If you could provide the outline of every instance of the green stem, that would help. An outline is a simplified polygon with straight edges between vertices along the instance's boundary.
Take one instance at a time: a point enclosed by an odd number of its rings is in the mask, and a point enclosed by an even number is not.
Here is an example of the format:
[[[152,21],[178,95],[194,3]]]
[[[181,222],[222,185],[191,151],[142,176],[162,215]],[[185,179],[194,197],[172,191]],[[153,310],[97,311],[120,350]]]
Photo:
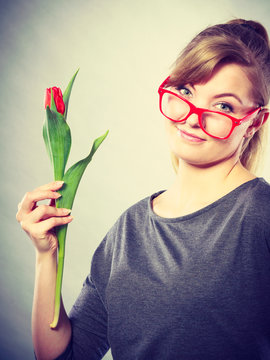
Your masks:
[[[58,244],[58,256],[57,275],[56,280],[55,299],[54,318],[52,323],[50,325],[51,328],[54,329],[57,327],[59,319],[60,311],[61,297],[61,293],[63,274],[64,265],[65,247],[65,242],[67,227],[67,225],[63,225],[65,226],[60,226],[57,232]]]

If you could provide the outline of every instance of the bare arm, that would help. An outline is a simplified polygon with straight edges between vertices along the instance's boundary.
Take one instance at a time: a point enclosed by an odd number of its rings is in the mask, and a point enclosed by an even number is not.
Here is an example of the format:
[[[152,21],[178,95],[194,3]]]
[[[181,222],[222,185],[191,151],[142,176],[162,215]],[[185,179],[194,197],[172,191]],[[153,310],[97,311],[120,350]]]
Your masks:
[[[64,351],[70,341],[71,335],[71,327],[69,319],[62,303],[61,307],[59,323],[56,329],[52,330],[49,325],[52,321],[54,313],[54,297],[56,278],[57,254],[57,239],[54,233],[53,228],[60,225],[66,224],[72,221],[68,209],[57,209],[53,206],[45,205],[37,206],[37,202],[41,200],[50,199],[53,201],[59,196],[57,191],[61,188],[62,184],[54,182],[49,184],[42,186],[33,191],[26,194],[21,202],[18,206],[18,212],[16,216],[21,225],[33,242],[36,249],[36,271],[32,318],[32,332],[34,349],[38,360],[49,360],[54,359]]]

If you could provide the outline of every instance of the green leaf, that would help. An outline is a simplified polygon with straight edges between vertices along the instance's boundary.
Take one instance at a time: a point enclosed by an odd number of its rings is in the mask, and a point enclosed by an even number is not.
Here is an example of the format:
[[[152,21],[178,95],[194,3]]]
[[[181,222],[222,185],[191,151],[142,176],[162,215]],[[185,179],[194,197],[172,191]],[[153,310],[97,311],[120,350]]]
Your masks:
[[[74,81],[78,73],[79,69],[78,69],[71,79],[65,91],[64,92],[63,96],[63,100],[65,104],[65,111],[64,116],[66,120],[67,115],[69,100],[70,96]]]
[[[54,168],[54,180],[62,180],[63,177],[71,146],[71,134],[70,129],[68,125],[65,120],[63,115],[57,112],[53,111],[47,105],[46,112],[46,116],[43,128],[43,136],[47,151]]]
[[[54,317],[52,322],[50,325],[51,328],[56,328],[58,324],[60,311],[61,297],[61,293],[63,277],[64,264],[65,250],[65,241],[67,229],[67,225],[63,225],[65,226],[60,226],[56,228],[56,230],[58,241],[58,255],[57,274],[56,279],[55,296]]]
[[[91,160],[94,154],[107,136],[109,131],[108,130],[105,134],[95,140],[93,144],[90,152],[88,156],[84,159],[78,162],[71,167],[66,173],[63,178],[65,183],[59,192],[62,194],[62,197],[56,201],[56,207],[63,207],[71,209],[72,207],[77,189],[82,176],[87,166]],[[54,317],[53,321],[50,325],[51,328],[56,328],[58,323],[60,311],[61,296],[61,292],[63,275],[64,261],[65,251],[65,243],[67,228],[68,225],[63,225],[56,228],[57,235],[58,241],[58,259],[57,274],[55,294],[55,300]]]
[[[77,189],[80,182],[82,176],[87,166],[91,161],[94,154],[98,148],[107,136],[109,131],[108,130],[105,134],[95,140],[90,151],[89,155],[85,158],[74,164],[65,174],[63,178],[64,184],[59,192],[63,196],[57,200],[56,207],[62,207],[72,209],[72,207]]]
[[[56,106],[53,94],[53,91],[51,87],[51,101],[50,108],[52,112],[56,112],[56,113],[58,112]]]

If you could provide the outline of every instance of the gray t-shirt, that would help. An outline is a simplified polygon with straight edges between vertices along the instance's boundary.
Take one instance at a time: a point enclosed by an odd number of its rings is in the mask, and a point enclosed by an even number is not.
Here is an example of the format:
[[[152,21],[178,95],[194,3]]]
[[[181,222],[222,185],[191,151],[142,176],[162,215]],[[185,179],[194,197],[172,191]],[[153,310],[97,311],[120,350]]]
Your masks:
[[[220,199],[200,210],[188,215],[176,218],[162,218],[154,213],[151,206],[152,200],[158,193],[139,202],[127,210],[118,220],[97,249],[92,260],[91,273],[86,279],[82,290],[70,314],[73,331],[72,341],[63,355],[58,359],[101,359],[110,347],[114,359],[119,360],[176,360],[270,360],[270,185],[261,178],[257,178],[242,185]]]

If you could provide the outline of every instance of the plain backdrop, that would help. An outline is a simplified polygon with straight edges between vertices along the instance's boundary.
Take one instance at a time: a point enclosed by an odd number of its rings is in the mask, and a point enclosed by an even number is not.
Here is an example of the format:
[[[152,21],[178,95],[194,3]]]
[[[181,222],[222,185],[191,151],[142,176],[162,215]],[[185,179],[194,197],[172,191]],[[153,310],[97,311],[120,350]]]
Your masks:
[[[123,211],[135,202],[157,191],[168,187],[174,176],[164,133],[162,117],[159,113],[157,88],[169,73],[172,64],[182,48],[190,41],[192,37],[207,26],[239,17],[261,21],[269,31],[270,2],[266,0],[165,0],[46,0],[1,1],[0,16],[0,49],[1,79],[0,83],[1,131],[1,183],[0,312],[1,333],[0,338],[0,359],[23,360],[34,359],[31,338],[31,311],[34,277],[35,253],[31,242],[17,224],[15,217],[18,203],[26,191],[53,180],[52,171],[42,138],[42,126],[44,118],[44,92],[47,87],[58,86],[64,90],[75,71],[80,68],[71,96],[68,118],[72,133],[73,142],[68,166],[87,155],[94,139],[109,129],[109,135],[84,173],[75,201],[73,211],[74,220],[68,230],[63,289],[64,300],[67,310],[71,308],[89,271],[91,259],[94,251],[106,233]],[[268,180],[270,176],[267,160],[259,174]],[[109,352],[105,359],[112,359]]]

